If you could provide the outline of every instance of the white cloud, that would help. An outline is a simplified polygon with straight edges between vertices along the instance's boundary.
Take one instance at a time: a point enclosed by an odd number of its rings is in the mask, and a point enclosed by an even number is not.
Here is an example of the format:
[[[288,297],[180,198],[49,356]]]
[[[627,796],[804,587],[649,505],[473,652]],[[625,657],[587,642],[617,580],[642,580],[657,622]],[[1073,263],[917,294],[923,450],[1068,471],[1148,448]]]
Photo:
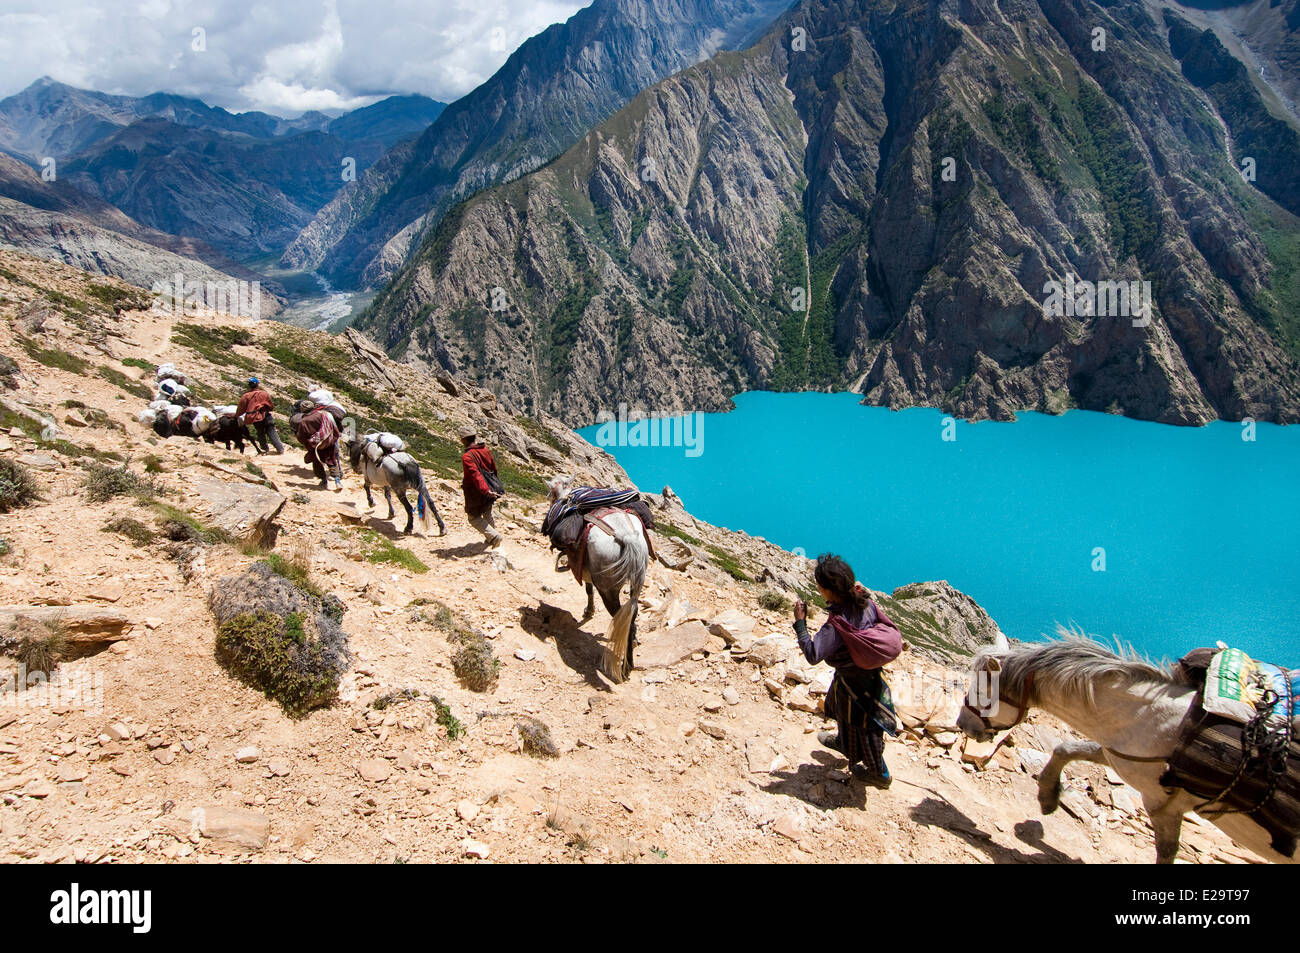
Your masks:
[[[247,0],[139,0],[135,4],[100,0],[0,0],[0,98],[18,91],[43,74],[74,86],[136,96],[160,90],[196,97],[233,110],[259,109],[287,116],[308,109],[348,109],[388,93],[421,93],[450,103],[487,79],[525,39],[574,14],[584,0],[279,0],[251,3]],[[205,50],[194,50],[194,29],[203,30]]]

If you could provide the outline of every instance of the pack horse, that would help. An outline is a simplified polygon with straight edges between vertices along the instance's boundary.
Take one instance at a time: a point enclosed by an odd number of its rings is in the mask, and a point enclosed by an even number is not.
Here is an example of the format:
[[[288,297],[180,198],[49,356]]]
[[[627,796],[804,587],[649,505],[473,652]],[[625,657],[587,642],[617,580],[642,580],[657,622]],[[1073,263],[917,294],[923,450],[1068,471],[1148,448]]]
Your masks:
[[[651,515],[635,491],[613,491],[587,487],[571,488],[569,477],[560,477],[548,483],[550,508],[541,530],[550,534],[553,547],[561,550],[556,569],[572,571],[586,587],[587,601],[583,621],[594,617],[594,591],[599,591],[604,605],[612,617],[608,631],[603,670],[614,682],[624,682],[632,671],[639,598],[652,555],[646,528]],[[620,600],[624,586],[629,591],[626,601]],[[568,566],[560,563],[567,556]]]
[[[1207,690],[1204,666],[1188,665],[1198,655],[1208,659],[1215,650],[1197,650],[1173,665],[1160,666],[1110,649],[1077,633],[1063,633],[1059,640],[1010,644],[1003,636],[973,659],[971,689],[957,724],[968,735],[984,742],[1021,723],[1035,706],[1055,715],[1090,740],[1065,742],[1057,747],[1039,777],[1039,803],[1045,815],[1059,806],[1062,769],[1071,761],[1084,760],[1109,766],[1140,794],[1153,827],[1158,863],[1172,863],[1177,855],[1183,818],[1191,810],[1215,824],[1238,844],[1273,862],[1294,863],[1296,826],[1300,813],[1300,752],[1296,745],[1294,697],[1266,699],[1259,718],[1279,712],[1268,732],[1278,737],[1275,745],[1245,723],[1235,735],[1225,728],[1226,719],[1207,713],[1202,703]]]
[[[446,526],[427,490],[420,467],[411,455],[405,451],[401,440],[390,433],[358,435],[353,424],[348,420],[343,435],[352,469],[363,477],[367,503],[373,508],[375,504],[371,491],[373,486],[382,487],[388,507],[388,518],[393,519],[395,515],[392,497],[395,492],[407,514],[407,522],[403,532],[408,535],[412,532],[416,510],[426,533],[431,529],[431,516],[437,523],[441,535],[446,535]],[[416,503],[414,510],[406,495],[408,490],[414,492]]]

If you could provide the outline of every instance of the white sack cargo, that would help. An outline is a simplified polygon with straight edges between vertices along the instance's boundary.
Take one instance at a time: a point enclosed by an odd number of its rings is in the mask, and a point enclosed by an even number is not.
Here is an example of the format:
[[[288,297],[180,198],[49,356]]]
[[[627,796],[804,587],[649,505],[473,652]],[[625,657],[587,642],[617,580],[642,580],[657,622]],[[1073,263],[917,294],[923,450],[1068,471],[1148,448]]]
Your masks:
[[[169,420],[174,423],[185,409],[182,405],[169,404],[166,408],[165,412]]]
[[[390,452],[399,452],[405,450],[405,445],[401,438],[392,433],[385,432],[377,435],[376,440],[385,451]]]
[[[140,424],[148,426],[152,426],[156,419],[156,412],[152,409],[144,409],[137,414],[137,419]]]
[[[194,417],[193,424],[193,429],[196,434],[203,434],[216,427],[217,416],[214,412],[206,408],[201,408]]]

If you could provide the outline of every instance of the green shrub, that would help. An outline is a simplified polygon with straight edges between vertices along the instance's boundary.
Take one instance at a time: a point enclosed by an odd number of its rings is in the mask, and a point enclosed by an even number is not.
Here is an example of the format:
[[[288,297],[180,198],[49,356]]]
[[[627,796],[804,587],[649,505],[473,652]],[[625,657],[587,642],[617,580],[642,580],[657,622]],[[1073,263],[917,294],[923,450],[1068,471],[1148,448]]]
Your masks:
[[[48,676],[53,671],[66,648],[67,643],[65,630],[62,624],[56,621],[38,620],[20,615],[9,628],[3,639],[5,648],[29,673],[40,672]]]
[[[662,520],[656,519],[655,532],[667,537],[679,539],[689,544],[697,546],[702,545],[702,541],[698,538],[689,534]]]
[[[146,473],[151,474],[156,474],[166,472],[164,461],[158,456],[154,454],[148,454],[143,459],[143,468]]]
[[[766,590],[760,594],[757,601],[760,607],[769,611],[782,612],[786,612],[791,608],[791,604],[787,597],[779,593],[772,590]]]
[[[490,645],[486,640],[481,638],[464,644],[453,655],[452,660],[454,672],[471,691],[484,692],[490,690],[497,678],[501,663],[495,658]]]
[[[124,289],[92,282],[86,285],[84,289],[87,295],[117,313],[129,310],[144,310],[150,307],[151,301],[145,292],[139,289]]]
[[[730,553],[715,545],[707,545],[706,549],[710,554],[712,560],[718,567],[738,581],[747,582],[752,581],[751,577],[744,572],[739,563]]]
[[[138,358],[126,358],[121,361],[123,366],[133,367],[151,372],[155,372],[156,368],[154,364],[148,361]]]
[[[150,386],[123,373],[114,368],[107,366],[100,366],[97,372],[99,376],[131,395],[146,401],[152,400],[154,392]]]
[[[551,736],[548,726],[539,719],[532,717],[521,717],[516,723],[516,729],[519,734],[522,748],[524,752],[535,757],[548,758],[557,758],[560,753]]]
[[[42,348],[40,344],[29,338],[19,335],[18,340],[19,344],[30,357],[45,366],[80,375],[86,374],[90,367],[89,362],[64,350]]]
[[[157,490],[153,482],[130,471],[125,464],[118,468],[96,463],[89,465],[84,485],[87,499],[91,502],[104,502],[115,497],[125,495],[134,496],[142,500],[152,499]]]
[[[273,571],[266,562],[256,563],[243,573],[219,580],[208,601],[218,624],[214,656],[232,675],[263,692],[292,717],[302,717],[314,708],[331,704],[337,697],[338,681],[349,660],[347,639],[339,623],[344,607],[337,600],[316,598]]]
[[[380,564],[392,564],[400,566],[415,574],[423,574],[429,572],[429,567],[425,564],[413,553],[396,545],[391,541],[374,530],[363,529],[358,532],[362,541],[365,558],[369,562]]]
[[[276,553],[268,553],[261,559],[274,573],[288,580],[306,593],[322,600],[326,595],[311,579],[309,564],[305,554],[295,553],[290,559]]]
[[[129,517],[118,517],[107,522],[101,530],[123,536],[138,546],[145,546],[155,541],[156,535],[155,531],[141,522]]]
[[[189,514],[171,505],[155,501],[150,506],[161,519],[160,532],[168,539],[175,542],[197,541],[207,543],[222,543],[231,541],[229,534],[218,528],[206,526]]]
[[[437,696],[425,690],[407,688],[387,693],[372,701],[371,705],[374,709],[382,711],[395,704],[422,699],[430,701],[434,706],[436,723],[445,729],[450,740],[454,740],[464,735],[466,728],[454,715],[449,707]]]
[[[18,508],[30,505],[40,499],[38,487],[28,468],[9,457],[0,457],[0,512],[6,513]]]
[[[489,690],[496,681],[501,663],[495,658],[491,645],[483,634],[458,617],[445,605],[440,604],[430,621],[446,633],[449,641],[460,646],[451,659],[456,674],[471,691],[482,692]]]

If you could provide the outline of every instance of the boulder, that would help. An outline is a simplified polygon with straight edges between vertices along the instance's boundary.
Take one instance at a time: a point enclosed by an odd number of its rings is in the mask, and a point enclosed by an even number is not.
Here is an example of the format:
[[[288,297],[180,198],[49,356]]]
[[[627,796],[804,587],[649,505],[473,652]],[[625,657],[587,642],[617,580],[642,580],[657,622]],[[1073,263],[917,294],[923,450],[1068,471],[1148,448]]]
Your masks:
[[[508,452],[526,462],[530,461],[529,442],[527,435],[521,428],[505,421],[497,423],[497,432],[499,445]]]
[[[229,534],[238,541],[258,543],[262,542],[271,534],[273,521],[288,501],[282,494],[262,485],[226,482],[197,472],[193,477],[193,484],[208,509],[210,523]]]
[[[456,381],[447,372],[439,372],[434,375],[437,382],[445,392],[454,397],[460,396],[460,389]]]
[[[67,411],[64,417],[65,423],[69,426],[83,428],[89,425],[87,421],[75,408]]]
[[[709,621],[710,630],[724,639],[729,646],[750,645],[753,641],[755,622],[752,618],[735,609],[729,609],[717,615]]]
[[[695,653],[710,650],[710,630],[699,621],[690,621],[674,627],[664,628],[642,635],[634,653],[634,661],[637,668],[642,669],[670,666],[691,657]]]
[[[193,813],[194,826],[203,837],[226,845],[257,850],[264,848],[269,838],[270,822],[265,816],[255,811],[215,805],[196,808]]]
[[[568,461],[564,454],[544,442],[531,439],[527,441],[527,452],[535,459],[550,466],[564,466]]]
[[[78,652],[127,638],[127,629],[132,623],[125,614],[115,610],[93,606],[0,606],[0,632],[7,630],[21,617],[60,628],[68,645],[68,654],[75,656]]]
[[[973,738],[967,738],[962,754],[962,761],[973,765],[979,769],[983,769],[998,751],[1000,743],[996,741],[981,742]]]
[[[667,568],[679,571],[684,569],[694,560],[694,555],[691,549],[683,540],[671,538],[665,542],[656,546],[656,555],[659,561]]]
[[[60,469],[61,464],[57,459],[46,454],[24,453],[16,457],[17,462],[33,469],[49,471]]]
[[[790,650],[789,640],[782,636],[776,635],[770,635],[755,640],[750,646],[746,654],[747,658],[762,668],[767,668],[783,662]]]

